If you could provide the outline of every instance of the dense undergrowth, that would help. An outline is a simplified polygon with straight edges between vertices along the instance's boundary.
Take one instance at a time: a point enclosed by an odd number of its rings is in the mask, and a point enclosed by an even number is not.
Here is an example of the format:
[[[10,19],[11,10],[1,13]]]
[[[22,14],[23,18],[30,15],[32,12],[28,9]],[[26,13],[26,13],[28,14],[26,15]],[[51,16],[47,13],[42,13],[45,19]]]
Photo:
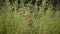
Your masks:
[[[59,0],[56,1],[55,0],[37,0],[35,1],[35,0],[32,0],[32,1],[27,1],[27,0],[20,0],[19,2],[18,0],[15,1],[9,0],[10,1],[6,0],[6,1],[3,1],[1,0],[1,2],[0,2],[0,34],[60,34],[60,4],[59,4],[60,3]],[[18,1],[18,2],[17,2]]]

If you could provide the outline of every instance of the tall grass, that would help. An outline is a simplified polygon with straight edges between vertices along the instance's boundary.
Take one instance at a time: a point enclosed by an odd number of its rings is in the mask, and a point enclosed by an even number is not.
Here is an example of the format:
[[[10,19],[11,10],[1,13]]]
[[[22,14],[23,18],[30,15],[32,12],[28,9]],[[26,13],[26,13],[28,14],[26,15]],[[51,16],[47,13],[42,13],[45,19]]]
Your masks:
[[[37,3],[35,5],[33,5],[31,3],[26,4],[26,6],[24,6],[24,0],[21,1],[21,4],[19,6],[16,0],[15,3],[13,3],[13,5],[10,5],[10,3],[6,0],[6,2],[4,2],[5,4],[4,6],[1,6],[1,9],[0,9],[0,34],[60,34],[60,10],[59,9],[60,6],[57,5],[56,7],[55,10],[53,9],[54,8],[52,4],[49,4],[50,2],[46,3],[47,0],[43,0],[41,6],[38,7],[37,5]],[[21,8],[18,8],[18,6]],[[26,6],[27,6],[27,7]],[[39,9],[39,10],[38,10]]]

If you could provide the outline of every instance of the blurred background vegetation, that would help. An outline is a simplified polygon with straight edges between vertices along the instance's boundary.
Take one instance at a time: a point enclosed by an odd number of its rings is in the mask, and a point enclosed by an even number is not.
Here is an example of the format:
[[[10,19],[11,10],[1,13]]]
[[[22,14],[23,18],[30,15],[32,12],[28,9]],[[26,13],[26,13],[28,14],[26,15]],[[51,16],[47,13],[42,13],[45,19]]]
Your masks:
[[[60,0],[0,0],[0,34],[60,34]]]

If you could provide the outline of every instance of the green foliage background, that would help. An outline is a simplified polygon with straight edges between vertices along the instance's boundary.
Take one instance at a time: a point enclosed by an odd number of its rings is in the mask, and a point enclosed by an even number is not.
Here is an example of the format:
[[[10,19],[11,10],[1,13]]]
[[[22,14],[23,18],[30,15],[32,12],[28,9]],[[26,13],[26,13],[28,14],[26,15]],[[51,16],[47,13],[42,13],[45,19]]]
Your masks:
[[[18,5],[18,2],[17,2],[18,0],[15,1],[15,3],[14,3],[12,5],[10,4],[9,0],[6,0],[5,2],[0,2],[1,5],[0,5],[0,34],[60,34],[60,5],[58,1],[58,4],[56,5],[56,7],[53,6],[53,4],[51,4],[51,2],[52,0],[50,2],[48,0],[42,0],[42,4],[38,6],[37,6],[37,3],[35,2],[35,5],[32,5],[30,1],[29,3],[26,4],[24,4],[24,1],[26,1],[26,0],[20,0],[21,2],[20,5]],[[29,15],[25,18],[26,15]],[[28,17],[30,15],[31,17],[30,18]],[[39,0],[36,0],[36,1],[39,1]],[[46,3],[48,1],[48,3]],[[19,8],[19,7],[21,7]],[[25,20],[25,19],[27,19]],[[2,1],[2,0],[1,0]],[[54,0],[53,1],[54,1]],[[26,7],[27,6],[27,7]],[[39,10],[38,10],[39,9]],[[55,10],[54,9],[55,9]],[[30,19],[31,18],[31,19]]]

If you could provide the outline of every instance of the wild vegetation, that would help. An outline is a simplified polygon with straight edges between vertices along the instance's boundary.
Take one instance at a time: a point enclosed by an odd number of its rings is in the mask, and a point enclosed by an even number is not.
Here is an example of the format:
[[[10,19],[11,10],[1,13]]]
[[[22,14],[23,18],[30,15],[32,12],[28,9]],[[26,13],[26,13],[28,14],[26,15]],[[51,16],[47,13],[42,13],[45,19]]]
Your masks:
[[[0,34],[60,34],[60,0],[0,0]]]

